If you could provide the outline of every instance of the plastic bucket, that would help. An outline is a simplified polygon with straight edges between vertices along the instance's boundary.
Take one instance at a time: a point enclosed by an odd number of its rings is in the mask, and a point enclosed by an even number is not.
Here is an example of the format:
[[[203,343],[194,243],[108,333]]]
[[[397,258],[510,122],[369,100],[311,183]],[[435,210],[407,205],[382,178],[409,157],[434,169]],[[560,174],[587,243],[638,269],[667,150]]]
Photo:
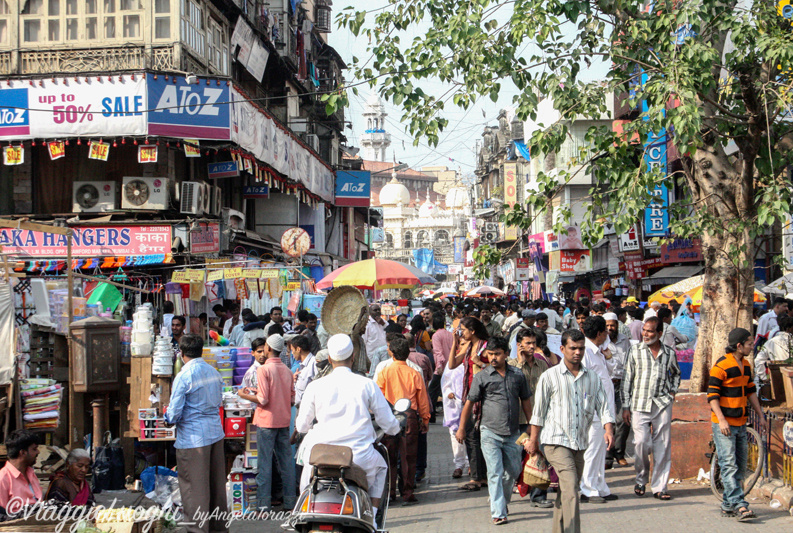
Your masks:
[[[136,343],[134,342],[130,344],[130,348],[132,356],[146,356],[151,355],[152,351],[152,343]]]
[[[169,375],[173,374],[173,364],[164,365],[166,364],[152,364],[152,375]]]

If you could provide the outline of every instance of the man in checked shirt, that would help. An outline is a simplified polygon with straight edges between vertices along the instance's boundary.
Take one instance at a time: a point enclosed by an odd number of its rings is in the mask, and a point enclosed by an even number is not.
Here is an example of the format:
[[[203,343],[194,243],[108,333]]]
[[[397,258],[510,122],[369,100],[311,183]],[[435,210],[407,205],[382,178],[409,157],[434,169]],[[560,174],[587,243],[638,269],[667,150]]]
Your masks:
[[[655,498],[666,502],[672,498],[667,491],[667,486],[671,464],[671,435],[672,405],[680,384],[681,374],[674,350],[660,342],[664,324],[656,317],[650,317],[644,321],[642,328],[642,342],[632,347],[626,359],[622,385],[622,414],[625,424],[632,425],[634,434],[636,481],[634,492],[638,498],[644,496],[650,468],[649,454],[653,454],[653,463],[651,488]]]

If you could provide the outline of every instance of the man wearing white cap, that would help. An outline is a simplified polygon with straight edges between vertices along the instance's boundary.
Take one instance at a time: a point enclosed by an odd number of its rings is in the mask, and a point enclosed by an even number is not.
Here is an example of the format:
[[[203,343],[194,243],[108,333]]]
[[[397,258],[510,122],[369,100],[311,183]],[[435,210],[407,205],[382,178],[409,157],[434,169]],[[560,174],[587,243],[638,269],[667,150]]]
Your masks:
[[[366,472],[375,516],[380,503],[388,471],[386,462],[373,446],[376,436],[370,413],[374,413],[375,421],[389,436],[399,434],[400,426],[379,387],[371,379],[352,373],[353,345],[349,335],[337,334],[328,339],[328,352],[333,371],[325,377],[311,382],[305,390],[295,424],[297,432],[306,434],[298,453],[298,463],[304,466],[300,485],[301,491],[310,483],[312,471],[307,462],[313,445],[317,443],[346,446],[352,449],[354,463]]]
[[[611,356],[606,361],[611,376],[615,391],[615,414],[621,413],[621,383],[623,376],[626,357],[632,345],[630,339],[619,330],[620,321],[616,313],[610,312],[602,315],[606,322],[608,337],[602,350],[605,356]],[[621,416],[616,416],[614,446],[606,452],[606,469],[610,469],[615,461],[624,466],[628,464],[625,455],[627,439],[630,432],[630,426],[625,423]]]

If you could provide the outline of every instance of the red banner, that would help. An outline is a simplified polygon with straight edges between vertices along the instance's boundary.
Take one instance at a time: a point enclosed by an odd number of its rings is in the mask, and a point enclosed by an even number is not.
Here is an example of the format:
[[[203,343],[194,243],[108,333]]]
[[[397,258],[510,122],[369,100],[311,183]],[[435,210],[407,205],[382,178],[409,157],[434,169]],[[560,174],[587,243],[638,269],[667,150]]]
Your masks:
[[[103,226],[73,228],[72,256],[77,257],[92,257],[171,254],[171,226]],[[18,229],[0,228],[0,244],[6,254],[19,257],[36,257],[67,258],[67,236]]]
[[[190,247],[191,253],[197,254],[212,253],[216,253],[220,252],[219,223],[209,223],[205,225],[201,223],[200,230],[190,232]]]

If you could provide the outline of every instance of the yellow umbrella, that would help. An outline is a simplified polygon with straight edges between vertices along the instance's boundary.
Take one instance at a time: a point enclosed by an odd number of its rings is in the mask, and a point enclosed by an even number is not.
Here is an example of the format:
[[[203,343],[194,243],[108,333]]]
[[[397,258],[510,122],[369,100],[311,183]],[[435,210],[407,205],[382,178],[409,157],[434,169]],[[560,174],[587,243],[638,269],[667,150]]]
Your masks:
[[[648,304],[656,301],[662,304],[676,301],[682,304],[686,297],[691,297],[693,307],[701,307],[702,299],[702,291],[704,283],[704,275],[699,275],[681,281],[668,286],[661,289],[652,294],[648,299]],[[765,296],[756,289],[754,291],[754,302],[766,302]]]

